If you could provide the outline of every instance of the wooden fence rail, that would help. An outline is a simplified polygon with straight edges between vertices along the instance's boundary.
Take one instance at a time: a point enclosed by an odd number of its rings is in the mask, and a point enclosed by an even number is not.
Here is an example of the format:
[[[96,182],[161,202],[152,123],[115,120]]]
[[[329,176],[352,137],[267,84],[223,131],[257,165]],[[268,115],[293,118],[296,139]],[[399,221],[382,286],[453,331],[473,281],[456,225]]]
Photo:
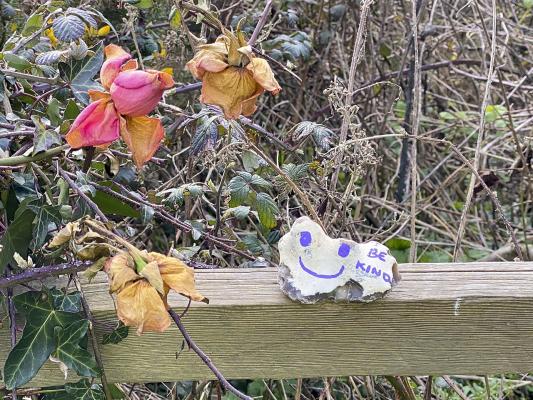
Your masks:
[[[384,299],[370,304],[333,304],[303,305],[292,302],[280,292],[277,282],[277,271],[273,268],[197,270],[197,281],[200,291],[211,299],[210,305],[193,304],[183,321],[189,332],[227,378],[277,378],[358,375],[404,375],[489,374],[509,372],[529,372],[533,370],[533,262],[430,264],[401,265],[402,282]],[[119,344],[101,346],[108,380],[112,382],[140,382],[209,379],[213,375],[192,352],[185,350],[180,353],[182,339],[176,327],[162,334],[148,334],[138,337],[132,332],[128,338]],[[84,290],[97,322],[95,327],[100,341],[103,333],[112,329],[116,322],[113,300],[108,294],[105,275],[99,275],[92,283],[84,285]],[[48,362],[30,385],[43,386],[62,384],[64,380],[57,366]],[[4,362],[9,346],[9,329],[5,323],[0,329],[0,364]],[[186,303],[176,295],[170,297],[170,304],[178,310]]]

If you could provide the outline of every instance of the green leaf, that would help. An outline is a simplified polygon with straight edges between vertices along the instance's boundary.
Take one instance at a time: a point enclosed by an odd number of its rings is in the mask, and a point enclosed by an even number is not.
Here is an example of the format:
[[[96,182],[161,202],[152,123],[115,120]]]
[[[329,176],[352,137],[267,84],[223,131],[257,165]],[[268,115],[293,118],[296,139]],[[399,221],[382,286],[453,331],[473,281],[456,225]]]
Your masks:
[[[236,176],[232,178],[228,184],[228,187],[231,195],[231,199],[229,203],[230,207],[235,207],[241,205],[246,201],[251,190],[250,186],[248,181],[241,176]]]
[[[2,249],[0,252],[0,276],[7,265],[14,262],[13,257],[15,253],[22,255],[20,256],[26,259],[28,247],[32,239],[32,224],[35,214],[27,209],[22,212],[18,213],[14,220],[8,227],[4,233],[0,241],[0,245]]]
[[[36,136],[34,140],[34,144],[33,155],[35,155],[39,153],[47,150],[51,148],[55,145],[61,145],[61,136],[56,132],[52,130],[48,130],[40,131],[42,130],[37,130]]]
[[[46,111],[48,116],[50,120],[55,126],[59,125],[62,121],[62,119],[60,111],[60,106],[61,104],[57,99],[53,98],[52,99],[48,105]]]
[[[112,214],[125,217],[130,217],[137,218],[141,216],[140,212],[128,204],[124,203],[119,199],[107,193],[97,190],[92,198],[93,200],[104,214]]]
[[[93,80],[94,76],[99,72],[104,60],[103,46],[100,44],[94,55],[85,57],[81,62],[81,66],[77,72],[75,72],[77,68],[67,67],[67,71],[63,71],[68,81],[70,77],[70,87],[75,97],[84,104],[89,104],[89,98],[87,91],[90,89],[102,90],[101,86]],[[67,64],[59,64],[64,66]],[[73,73],[76,75],[72,77]]]
[[[3,53],[4,60],[8,63],[9,66],[19,71],[22,71],[26,70],[31,69],[32,65],[28,60],[20,56],[10,53]]]
[[[171,11],[169,17],[170,27],[173,29],[179,29],[181,26],[182,20],[182,16],[180,11],[176,6],[172,6]]]
[[[523,0],[523,5],[526,9],[530,9],[533,8],[533,0]]]
[[[29,36],[33,33],[40,29],[43,25],[43,16],[41,13],[37,12],[33,14],[27,19],[23,29],[21,33],[21,35],[25,37]]]
[[[105,395],[100,385],[93,384],[87,379],[83,379],[76,383],[69,383],[65,384],[65,388],[64,392],[59,392],[46,394],[45,400],[105,400]]]
[[[117,344],[123,340],[128,336],[129,332],[129,327],[124,325],[121,321],[118,327],[116,328],[111,332],[103,335],[102,344],[106,345],[107,344]]]
[[[81,311],[81,296],[80,292],[75,292],[70,294],[66,294],[61,291],[57,289],[51,289],[50,293],[53,299],[53,302],[55,309],[66,312],[77,313]]]
[[[52,26],[55,37],[59,40],[65,42],[69,42],[74,41],[80,38],[84,35],[86,26],[85,22],[82,19],[75,15],[61,15],[54,19]]]
[[[4,380],[6,387],[10,390],[29,382],[36,374],[55,348],[54,333],[55,327],[65,327],[81,319],[80,313],[70,313],[57,310],[54,305],[52,296],[50,292],[41,292],[29,291],[14,297],[16,309],[26,317],[26,322],[21,339],[8,355],[4,367]]]
[[[389,249],[394,250],[405,250],[410,248],[411,244],[409,240],[398,238],[393,238],[388,240],[385,244]]]
[[[65,364],[68,368],[73,370],[80,376],[95,377],[99,375],[99,371],[96,363],[92,356],[86,349],[82,348],[79,344],[82,339],[87,336],[87,332],[89,327],[89,321],[85,320],[80,320],[72,323],[65,327],[57,326],[54,327],[54,335],[57,347],[52,355]]]
[[[74,120],[79,114],[81,112],[78,106],[74,100],[69,100],[66,106],[64,113],[63,118],[69,120]]]
[[[148,9],[152,7],[153,7],[153,0],[126,0],[126,2],[133,5],[138,8],[143,9]]]
[[[255,207],[258,213],[259,219],[262,225],[267,228],[274,228],[277,224],[276,217],[279,213],[279,210],[276,204],[269,194],[265,193],[258,193],[255,200]]]
[[[35,213],[35,217],[33,221],[33,239],[31,245],[32,249],[34,250],[40,247],[44,244],[47,235],[49,231],[57,228],[60,226],[62,219],[60,212],[60,206],[54,205],[43,205],[35,202],[28,205],[28,208]]]
[[[224,213],[223,218],[225,219],[231,216],[233,216],[239,220],[243,220],[249,215],[250,211],[250,207],[248,206],[238,206],[236,207],[227,209]]]

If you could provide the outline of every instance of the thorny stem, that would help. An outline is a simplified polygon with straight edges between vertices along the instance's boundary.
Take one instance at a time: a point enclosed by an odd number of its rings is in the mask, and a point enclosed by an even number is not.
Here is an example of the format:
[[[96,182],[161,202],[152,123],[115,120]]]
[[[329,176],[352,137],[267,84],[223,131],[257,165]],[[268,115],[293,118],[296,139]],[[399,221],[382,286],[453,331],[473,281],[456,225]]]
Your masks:
[[[243,400],[253,400],[252,397],[246,395],[242,393],[229,383],[229,382],[216,367],[211,360],[203,350],[199,348],[190,336],[183,324],[180,316],[176,312],[169,308],[168,311],[169,314],[174,321],[184,338],[189,348],[193,350],[214,374],[225,389],[232,393],[239,398]]]
[[[0,289],[22,284],[36,280],[42,281],[44,279],[51,276],[75,273],[84,270],[90,266],[92,262],[87,262],[73,261],[75,262],[64,263],[55,265],[45,266],[38,268],[27,269],[20,273],[8,276],[4,278],[0,278]]]
[[[112,400],[113,397],[109,389],[108,382],[106,376],[97,338],[94,331],[94,319],[92,315],[91,311],[86,299],[83,291],[78,277],[76,273],[73,273],[73,278],[76,288],[80,294],[81,301],[82,305],[86,318],[90,322],[89,327],[89,336],[91,340],[91,343],[96,362],[100,369],[101,375],[100,377],[106,399],[107,400]]]

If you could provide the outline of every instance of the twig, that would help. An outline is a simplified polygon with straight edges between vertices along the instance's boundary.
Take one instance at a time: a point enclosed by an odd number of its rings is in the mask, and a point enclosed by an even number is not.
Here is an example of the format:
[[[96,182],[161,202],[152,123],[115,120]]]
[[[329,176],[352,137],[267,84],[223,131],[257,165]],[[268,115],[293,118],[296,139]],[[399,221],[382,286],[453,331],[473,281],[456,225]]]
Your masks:
[[[104,222],[108,222],[108,219],[102,212],[93,200],[90,199],[81,189],[68,175],[62,168],[57,165],[56,170],[63,178],[72,189],[77,192],[80,197],[83,198],[88,205],[100,218]]]
[[[0,159],[0,166],[17,166],[39,161],[53,157],[60,154],[71,147],[68,145],[64,145],[62,146],[56,147],[37,154],[33,156],[14,156]]]
[[[490,61],[483,99],[480,111],[480,116],[479,129],[474,157],[473,167],[477,171],[479,167],[480,152],[485,130],[485,120],[486,108],[490,99],[491,84],[493,79],[495,59],[496,55],[497,27],[496,0],[492,0],[492,31],[491,46]],[[471,174],[468,190],[461,217],[457,233],[455,245],[453,253],[453,261],[455,262],[459,254],[466,224],[467,214],[473,197],[475,182],[474,174]],[[489,35],[481,12],[478,5],[477,0],[474,0],[474,4],[479,16],[486,38],[489,39]],[[518,245],[517,251],[521,251]]]
[[[348,85],[345,100],[342,123],[339,138],[339,143],[343,143],[347,137],[351,120],[351,116],[350,109],[352,105],[356,71],[363,51],[366,37],[366,25],[368,14],[370,10],[370,6],[373,2],[373,0],[364,0],[361,4],[361,11],[359,24],[354,44],[350,67]],[[337,165],[332,176],[329,188],[331,191],[335,191],[341,167],[341,162],[344,152],[343,147],[333,162]]]
[[[27,269],[20,273],[10,275],[0,279],[0,289],[26,283],[32,281],[37,280],[41,281],[47,277],[74,273],[82,271],[89,267],[93,263],[89,262],[74,261],[72,262],[45,266],[38,268],[33,268]]]
[[[92,313],[86,299],[78,277],[75,272],[73,275],[73,280],[77,289],[80,294],[81,302],[86,318],[90,321],[89,328],[89,336],[91,340],[91,343],[96,362],[99,368],[101,373],[100,377],[106,399],[107,400],[112,400],[113,398],[109,388],[107,379],[105,373],[104,366],[99,348],[98,341],[93,328],[95,323]]]
[[[444,375],[443,378],[446,382],[459,396],[462,400],[469,400],[469,398],[453,380],[448,376]]]
[[[414,60],[413,69],[413,79],[414,83],[412,97],[412,119],[411,134],[415,137],[411,145],[411,181],[410,228],[410,239],[411,243],[410,250],[409,259],[411,263],[415,263],[417,258],[416,231],[416,222],[417,190],[417,139],[420,114],[421,110],[420,105],[420,99],[421,95],[420,90],[421,78],[418,39],[418,23],[420,8],[420,0],[416,1],[412,1],[412,28],[413,56]]]
[[[423,400],[431,400],[432,396],[432,390],[433,376],[428,376],[425,387],[424,396]]]
[[[259,20],[248,42],[249,46],[254,46],[258,38],[261,31],[265,25],[269,15],[271,7],[272,7],[272,0],[267,0],[264,8],[262,12]]]
[[[0,73],[4,75],[27,80],[32,81],[51,84],[52,85],[57,84],[59,80],[59,75],[56,76],[52,78],[42,77],[36,76],[29,74],[11,70],[5,69],[0,69]]]
[[[225,377],[222,374],[216,367],[211,360],[196,344],[192,339],[187,331],[184,326],[179,315],[171,309],[169,307],[168,312],[172,319],[173,319],[184,338],[189,348],[193,350],[214,374],[225,389],[232,393],[239,398],[243,400],[253,400],[252,397],[246,395],[242,393],[229,383]]]

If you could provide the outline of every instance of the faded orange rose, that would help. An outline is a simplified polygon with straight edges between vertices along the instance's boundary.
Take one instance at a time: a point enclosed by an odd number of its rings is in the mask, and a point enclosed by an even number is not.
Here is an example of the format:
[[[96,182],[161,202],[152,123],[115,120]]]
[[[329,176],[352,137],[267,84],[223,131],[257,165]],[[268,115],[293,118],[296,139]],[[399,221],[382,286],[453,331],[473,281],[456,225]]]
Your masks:
[[[104,267],[109,279],[110,293],[117,293],[117,317],[127,326],[136,326],[138,335],[144,332],[163,332],[170,326],[171,322],[168,312],[167,296],[171,289],[195,301],[209,302],[207,298],[200,294],[196,289],[194,277],[194,270],[178,259],[153,252],[149,253],[141,252],[143,260],[139,260],[139,254],[136,255],[136,261],[129,252],[123,252],[109,259]]]
[[[241,33],[237,31],[237,36],[230,32],[225,32],[214,43],[200,46],[198,51],[193,58],[187,63],[187,67],[196,78],[202,80],[202,90],[200,99],[202,103],[220,106],[223,110],[226,118],[235,119],[242,115],[248,116],[255,112],[257,98],[267,90],[275,96],[281,89],[269,65],[266,60],[255,57],[251,49],[247,44]]]

